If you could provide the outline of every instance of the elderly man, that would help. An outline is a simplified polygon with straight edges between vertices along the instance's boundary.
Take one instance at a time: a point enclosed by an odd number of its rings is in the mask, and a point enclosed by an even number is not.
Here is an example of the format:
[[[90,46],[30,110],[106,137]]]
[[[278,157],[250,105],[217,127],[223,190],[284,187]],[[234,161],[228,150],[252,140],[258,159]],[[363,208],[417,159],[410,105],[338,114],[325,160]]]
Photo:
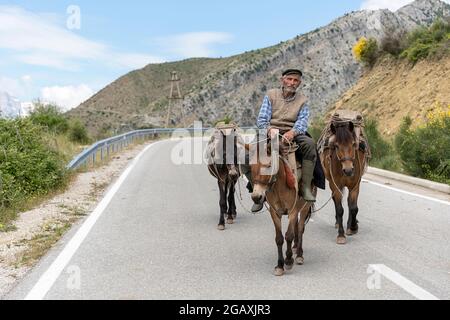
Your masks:
[[[317,159],[316,145],[312,138],[307,135],[308,123],[310,115],[310,110],[305,96],[298,91],[303,75],[301,71],[297,69],[288,69],[282,73],[281,82],[281,88],[270,90],[264,98],[257,123],[258,129],[267,129],[270,137],[272,129],[278,129],[285,139],[289,141],[294,141],[298,144],[299,148],[296,154],[297,158],[302,160],[302,180],[301,191],[304,199],[309,202],[315,202],[316,200],[311,190],[311,184]],[[261,210],[264,205],[255,203],[252,209],[253,213]],[[251,182],[250,172],[247,171],[246,174]]]

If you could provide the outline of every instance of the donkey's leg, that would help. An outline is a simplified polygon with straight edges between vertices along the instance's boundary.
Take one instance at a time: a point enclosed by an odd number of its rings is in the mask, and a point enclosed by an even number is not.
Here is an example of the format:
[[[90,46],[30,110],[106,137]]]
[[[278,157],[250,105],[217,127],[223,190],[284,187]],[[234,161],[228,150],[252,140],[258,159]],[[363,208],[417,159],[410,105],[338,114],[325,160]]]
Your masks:
[[[219,201],[220,209],[220,216],[218,228],[220,231],[225,230],[225,221],[224,216],[227,212],[227,184],[226,182],[218,181],[220,196],[220,203]]]
[[[299,245],[299,222],[297,218],[294,229],[294,240],[293,251],[296,252]]]
[[[228,198],[228,214],[227,223],[229,224],[233,224],[236,217],[236,213],[235,194],[235,183],[234,181],[230,181],[229,184],[228,193],[229,191]]]
[[[275,268],[274,275],[276,276],[280,276],[284,275],[284,263],[283,249],[284,239],[282,233],[281,217],[271,208],[270,211],[271,215],[275,228],[276,237],[275,240],[277,245],[278,251],[278,263],[276,267]]]
[[[334,194],[333,196],[333,200],[335,205],[336,217],[336,224],[338,228],[338,231],[337,244],[341,245],[346,244],[346,239],[344,230],[343,225],[343,220],[344,210],[342,204],[342,195],[340,194]]]
[[[295,238],[295,228],[297,224],[296,222],[298,219],[298,212],[296,207],[293,212],[291,212],[288,218],[289,220],[288,228],[285,237],[287,245],[285,264],[286,264],[286,269],[288,270],[292,269],[294,262],[293,255],[292,244]]]
[[[359,227],[358,226],[357,215],[359,211],[358,204],[357,204],[359,193],[359,188],[357,188],[351,192],[348,197],[349,217],[348,223],[347,226],[347,235],[350,236],[357,234],[358,232]]]
[[[305,222],[307,218],[308,214],[309,216],[310,205],[308,205],[300,212],[300,216],[298,224],[298,230],[299,240],[297,250],[296,264],[301,265],[305,264],[304,263],[303,250],[302,244],[303,246],[303,236],[305,229]],[[304,204],[302,200],[301,207],[302,208]]]

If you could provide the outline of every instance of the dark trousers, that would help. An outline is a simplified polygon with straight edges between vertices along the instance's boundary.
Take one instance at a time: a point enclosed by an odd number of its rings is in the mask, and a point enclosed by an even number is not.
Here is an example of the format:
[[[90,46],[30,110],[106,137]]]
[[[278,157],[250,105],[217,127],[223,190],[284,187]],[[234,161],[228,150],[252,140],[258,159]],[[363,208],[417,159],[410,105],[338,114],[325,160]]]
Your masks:
[[[294,139],[294,140],[300,148],[296,151],[296,158],[301,161],[306,160],[316,162],[317,158],[316,145],[313,139],[310,137],[306,135],[297,135]]]

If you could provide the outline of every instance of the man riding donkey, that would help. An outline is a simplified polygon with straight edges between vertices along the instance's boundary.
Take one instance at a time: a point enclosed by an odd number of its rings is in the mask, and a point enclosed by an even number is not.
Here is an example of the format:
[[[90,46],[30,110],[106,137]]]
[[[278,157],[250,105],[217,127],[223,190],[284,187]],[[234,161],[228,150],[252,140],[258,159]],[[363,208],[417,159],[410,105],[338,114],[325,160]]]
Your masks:
[[[325,180],[323,170],[317,155],[316,144],[307,131],[309,123],[310,111],[306,97],[298,91],[301,84],[303,75],[301,70],[296,69],[289,69],[282,72],[281,83],[281,88],[270,90],[264,98],[257,122],[258,128],[267,130],[269,138],[278,131],[283,137],[283,142],[289,143],[294,142],[299,146],[296,152],[296,159],[301,162],[302,168],[302,183],[300,188],[302,197],[308,202],[315,202],[316,198],[313,194],[311,187],[314,175],[317,177],[314,180],[316,186],[325,190]],[[242,168],[249,181],[248,189],[252,193],[251,176],[251,171],[249,166],[245,165]],[[263,203],[254,203],[251,211],[255,213],[263,209]]]

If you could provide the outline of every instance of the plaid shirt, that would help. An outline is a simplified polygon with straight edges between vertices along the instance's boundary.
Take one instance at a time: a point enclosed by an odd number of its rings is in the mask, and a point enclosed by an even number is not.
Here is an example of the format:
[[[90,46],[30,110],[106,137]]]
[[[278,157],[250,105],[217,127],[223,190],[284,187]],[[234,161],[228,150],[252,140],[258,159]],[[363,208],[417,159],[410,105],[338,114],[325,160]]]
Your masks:
[[[265,96],[259,115],[257,123],[257,127],[260,129],[266,129],[270,126],[270,122],[272,118],[272,106],[269,97]],[[296,122],[293,128],[297,134],[305,134],[308,128],[308,123],[310,115],[310,112],[308,104],[305,104],[299,114]]]

